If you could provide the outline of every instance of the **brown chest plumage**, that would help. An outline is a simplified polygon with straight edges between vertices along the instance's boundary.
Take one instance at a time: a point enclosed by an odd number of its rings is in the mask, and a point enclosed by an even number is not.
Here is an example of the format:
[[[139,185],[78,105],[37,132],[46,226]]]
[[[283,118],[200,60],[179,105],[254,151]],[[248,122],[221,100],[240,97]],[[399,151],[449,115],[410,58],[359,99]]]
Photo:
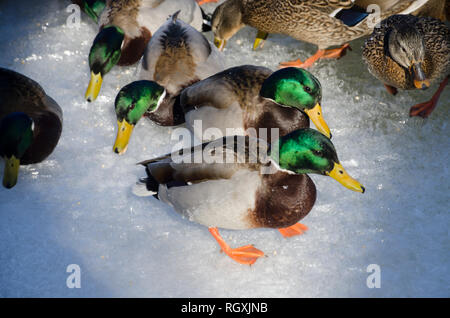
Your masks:
[[[303,218],[311,211],[316,199],[316,189],[314,184],[308,175],[295,175],[280,171],[273,174],[264,175],[262,184],[256,195],[256,202],[254,210],[249,213],[251,221],[254,225],[254,227],[283,228],[293,225]]]
[[[139,37],[131,38],[125,35],[124,42],[123,47],[122,47],[120,60],[117,64],[121,66],[126,66],[131,65],[136,63],[140,60],[144,53],[146,47],[152,35],[150,31],[144,27],[140,27],[141,33]]]
[[[184,113],[180,106],[179,100],[179,96],[175,96],[168,94],[167,95],[159,106],[156,111],[152,112],[145,113],[145,116],[157,124],[163,126],[176,126],[181,124],[185,122]]]

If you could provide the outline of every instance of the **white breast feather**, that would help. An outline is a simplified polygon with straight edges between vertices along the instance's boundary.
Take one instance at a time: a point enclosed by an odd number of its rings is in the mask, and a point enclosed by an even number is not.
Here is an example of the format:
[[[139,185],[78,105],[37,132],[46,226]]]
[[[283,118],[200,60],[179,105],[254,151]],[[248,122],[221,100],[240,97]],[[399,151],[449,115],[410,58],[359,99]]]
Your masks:
[[[248,217],[248,211],[255,208],[256,191],[261,184],[261,180],[258,172],[245,170],[240,170],[234,174],[231,179],[223,180],[213,180],[187,186],[179,187],[173,187],[169,189],[162,184],[159,189],[159,196],[160,200],[170,205],[179,213],[186,217],[191,221],[199,223],[208,227],[216,227],[228,229],[247,229],[252,227]]]

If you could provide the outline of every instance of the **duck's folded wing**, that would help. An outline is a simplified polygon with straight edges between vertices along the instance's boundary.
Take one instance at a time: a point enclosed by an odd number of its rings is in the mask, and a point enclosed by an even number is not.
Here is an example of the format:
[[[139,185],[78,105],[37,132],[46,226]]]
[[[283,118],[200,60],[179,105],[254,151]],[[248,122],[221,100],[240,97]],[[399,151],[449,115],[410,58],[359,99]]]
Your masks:
[[[188,87],[182,91],[180,99],[180,104],[185,113],[189,112],[193,109],[205,106],[214,107],[220,109],[225,109],[237,102],[243,108],[254,100],[252,99],[258,94],[262,84],[267,77],[269,77],[272,72],[269,68],[250,65],[243,65],[236,67],[230,68],[207,78]]]
[[[152,177],[160,184],[169,184],[175,182],[181,182],[186,184],[193,183],[197,183],[208,180],[227,179],[231,178],[234,173],[241,169],[259,170],[260,166],[268,163],[267,156],[268,144],[264,141],[248,136],[229,136],[214,141],[178,151],[156,158],[138,163],[145,166],[148,174]]]
[[[213,107],[220,109],[225,109],[234,103],[238,101],[237,95],[233,93],[231,84],[223,77],[214,75],[202,81],[196,83],[184,89],[181,94],[180,99],[180,103],[181,107],[185,113],[198,108],[206,106]]]

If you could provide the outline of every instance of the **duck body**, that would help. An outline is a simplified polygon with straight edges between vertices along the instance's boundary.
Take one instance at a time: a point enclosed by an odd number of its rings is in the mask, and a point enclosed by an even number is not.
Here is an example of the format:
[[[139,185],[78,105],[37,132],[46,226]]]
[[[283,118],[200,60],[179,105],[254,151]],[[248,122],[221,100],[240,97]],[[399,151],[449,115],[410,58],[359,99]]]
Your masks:
[[[348,0],[334,1],[312,0],[313,1],[297,0],[291,1],[263,0],[227,0],[230,4],[234,2],[242,15],[242,24],[252,26],[263,32],[285,34],[299,40],[317,45],[321,49],[325,49],[331,46],[340,45],[370,33],[371,28],[365,22],[367,17],[366,10],[368,5],[367,1],[352,1]],[[382,18],[408,9],[414,1],[410,0],[408,1],[390,1],[395,4],[388,7],[382,6],[382,8],[386,8],[382,14]],[[355,14],[359,12],[364,18],[354,26],[345,18],[340,19],[336,15],[343,10],[351,10],[353,7]],[[371,5],[372,3],[382,5],[385,1],[369,1]]]
[[[312,208],[316,199],[316,189],[314,183],[306,174],[296,175],[273,167],[266,157],[262,158],[256,163],[240,163],[245,156],[252,156],[249,145],[252,141],[258,143],[259,150],[267,151],[267,144],[263,140],[245,136],[228,136],[209,143],[207,147],[214,150],[216,156],[227,156],[232,159],[232,163],[177,163],[169,155],[142,163],[146,168],[148,175],[147,182],[157,195],[158,199],[172,206],[176,211],[190,220],[208,227],[217,227],[228,229],[239,230],[264,227],[269,228],[282,228],[291,226],[306,216]],[[194,147],[183,154],[184,158],[197,155],[203,151],[204,147]],[[235,149],[234,144],[245,145],[241,150]],[[273,168],[273,173],[267,174],[263,172]]]
[[[419,8],[413,12],[410,13],[415,16],[428,17],[432,17],[439,20],[443,21],[447,20],[449,16],[447,12],[447,11],[450,6],[450,2],[447,0],[429,0]]]
[[[37,163],[42,161],[52,153],[58,142],[62,131],[63,119],[62,111],[59,105],[50,97],[49,97],[38,83],[21,74],[11,70],[0,68],[0,120],[9,114],[18,112],[24,113],[32,119],[34,125],[33,134],[33,141],[30,147],[26,151],[20,161],[20,165],[25,165]]]
[[[407,90],[416,89],[413,78],[408,70],[400,64],[394,60],[389,51],[388,35],[394,29],[407,25],[417,30],[423,38],[425,49],[425,58],[422,64],[423,70],[427,79],[432,82],[440,81],[450,74],[450,30],[445,24],[436,19],[429,17],[417,17],[409,15],[396,15],[390,17],[382,22],[380,28],[376,28],[372,35],[365,42],[363,52],[363,58],[367,64],[369,70],[373,75],[384,83],[394,87]]]
[[[364,188],[347,174],[340,164],[333,145],[327,137],[315,130],[306,128],[297,130],[281,138],[270,147],[264,140],[248,136],[229,136],[140,163],[146,168],[147,177],[140,180],[134,189],[134,193],[140,196],[154,196],[174,208],[177,212],[190,220],[208,227],[210,232],[218,242],[224,252],[239,263],[251,264],[264,254],[250,245],[234,249],[230,248],[220,236],[217,228],[240,230],[256,228],[277,228],[284,237],[302,234],[308,227],[297,223],[311,211],[316,199],[316,189],[314,184],[306,173],[317,173],[333,177],[343,185],[355,191],[364,192]]]
[[[398,88],[406,90],[419,89],[425,89],[435,82],[440,82],[440,86],[429,101],[415,105],[410,110],[410,116],[420,116],[424,118],[429,116],[437,105],[440,95],[448,83],[450,72],[450,30],[446,24],[431,17],[417,17],[410,15],[394,15],[385,20],[381,24],[365,42],[363,50],[363,57],[371,73],[378,79],[383,82],[389,92],[395,96]]]
[[[317,60],[323,58],[341,58],[349,47],[349,42],[371,33],[375,25],[373,18],[368,12],[372,12],[370,5],[377,5],[381,10],[379,20],[384,19],[394,14],[408,14],[414,12],[419,12],[422,6],[427,3],[427,0],[409,0],[405,1],[389,0],[370,1],[366,0],[341,0],[337,1],[307,0],[278,1],[274,0],[228,0],[217,8],[212,17],[212,28],[216,38],[216,42],[219,47],[223,47],[228,39],[246,24],[258,29],[258,34],[253,48],[261,47],[269,33],[276,33],[290,36],[298,40],[316,45],[318,49],[317,53],[305,62],[298,60],[280,64],[284,66],[309,67]],[[342,46],[338,49],[325,50],[333,46]]]
[[[267,79],[276,73],[265,67],[244,65],[228,69],[184,89],[179,100],[185,114],[186,125],[199,139],[208,140],[220,137],[216,134],[210,138],[204,134],[208,128],[218,128],[223,136],[238,134],[243,135],[250,133],[269,142],[273,141],[271,129],[278,129],[279,136],[283,136],[297,129],[309,127],[309,118],[299,109],[285,106],[277,102],[272,98],[263,97],[260,92]],[[313,104],[320,104],[321,92],[318,92]],[[201,120],[202,129],[196,129],[195,121]],[[286,68],[277,72],[289,72]],[[248,131],[253,128],[257,131]],[[227,132],[227,128],[233,130]]]
[[[223,55],[218,51],[216,47],[207,40],[204,35],[188,24],[180,20],[176,16],[163,24],[155,34],[145,50],[141,65],[141,69],[139,77],[143,80],[153,81],[165,88],[165,96],[157,110],[148,112],[147,111],[146,116],[159,125],[168,126],[178,125],[184,123],[184,114],[179,106],[179,100],[177,99],[183,89],[220,71],[225,68]]]
[[[119,0],[113,1],[109,0],[99,18],[99,26],[100,30],[108,25],[114,25],[120,28],[124,33],[124,37],[121,56],[118,65],[129,65],[134,64],[139,61],[151,37],[166,20],[176,11],[181,10],[179,18],[201,31],[203,20],[201,9],[194,0]]]

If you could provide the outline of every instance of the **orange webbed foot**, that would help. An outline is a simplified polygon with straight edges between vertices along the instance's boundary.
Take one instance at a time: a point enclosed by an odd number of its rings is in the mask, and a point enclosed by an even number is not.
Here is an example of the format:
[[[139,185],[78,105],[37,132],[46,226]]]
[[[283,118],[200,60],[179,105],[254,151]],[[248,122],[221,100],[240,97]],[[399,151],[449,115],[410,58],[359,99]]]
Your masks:
[[[410,115],[411,117],[415,116],[419,116],[423,118],[427,118],[432,112],[436,106],[437,102],[437,100],[430,100],[430,101],[418,104],[410,108]]]
[[[325,54],[325,50],[318,50],[315,54],[303,62],[299,59],[292,61],[285,62],[281,62],[279,66],[280,68],[291,67],[304,68],[308,68],[310,67]]]
[[[255,263],[258,258],[265,256],[263,252],[257,249],[252,245],[248,245],[237,248],[231,248],[223,239],[220,235],[217,228],[209,228],[210,232],[217,241],[224,252],[231,258],[235,261],[241,264],[247,265],[251,265]]]
[[[410,108],[410,116],[419,116],[423,118],[427,118],[432,112],[435,108],[438,102],[440,96],[442,92],[448,83],[449,77],[446,77],[440,85],[438,89],[431,99],[430,101],[418,104]]]
[[[248,245],[242,247],[226,250],[223,251],[231,258],[237,262],[241,264],[247,265],[251,265],[255,263],[258,258],[264,256],[263,252],[257,249],[252,245]]]
[[[215,3],[219,1],[217,0],[196,0],[199,5],[204,5],[202,4],[214,2]]]
[[[286,238],[298,235],[301,235],[305,233],[308,229],[309,228],[305,225],[300,223],[298,223],[286,228],[282,228],[278,229],[281,234]]]
[[[332,49],[325,50],[325,52],[323,56],[320,58],[333,58],[338,59],[346,55],[347,50],[352,50],[349,44],[348,43],[343,45],[340,48]]]

